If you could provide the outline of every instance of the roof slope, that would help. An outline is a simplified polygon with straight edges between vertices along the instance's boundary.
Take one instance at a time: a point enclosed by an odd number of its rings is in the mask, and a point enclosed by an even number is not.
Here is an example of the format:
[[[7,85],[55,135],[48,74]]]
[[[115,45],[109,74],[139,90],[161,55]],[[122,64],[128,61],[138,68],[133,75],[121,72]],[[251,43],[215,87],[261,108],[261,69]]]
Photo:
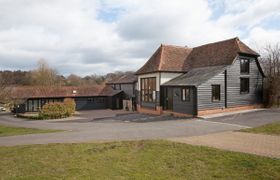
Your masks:
[[[125,74],[125,75],[115,78],[112,80],[107,82],[106,84],[119,84],[123,83],[124,84],[133,83],[137,81],[137,76],[134,74]]]
[[[114,90],[109,86],[100,85],[96,85],[94,86],[82,86],[78,87],[74,86],[64,86],[60,87],[56,86],[51,87],[35,86],[28,86],[12,87],[11,90],[11,94],[13,98],[24,98],[22,99],[29,98],[48,98],[69,97],[78,97],[99,96],[112,96],[121,92],[120,90]]]
[[[200,46],[194,48],[190,48],[175,46],[165,45],[161,45],[148,61],[135,73],[138,74],[142,74],[161,71],[180,72],[186,72],[193,68],[205,67],[210,66],[216,66],[231,65],[235,58],[239,54],[245,54],[257,57],[260,55],[251,49],[236,37],[231,39],[226,40],[212,43]]]
[[[260,55],[251,49],[237,38],[233,38],[233,39],[226,40],[208,44],[200,46],[193,48],[192,52],[191,53],[185,61],[184,66],[184,71],[188,71],[193,68],[212,66],[232,65],[233,61],[238,54],[245,54],[254,56],[258,56]]]
[[[213,67],[209,67],[197,68],[193,69],[188,72],[173,79],[163,84],[163,86],[198,86],[203,83],[210,79],[216,75],[224,71],[226,67],[227,66],[211,66]]]
[[[161,45],[151,57],[136,73],[137,74],[142,74],[146,73],[162,71],[177,72],[181,72],[184,64],[184,62],[187,57],[190,53],[192,49],[190,48],[177,46],[165,45]]]

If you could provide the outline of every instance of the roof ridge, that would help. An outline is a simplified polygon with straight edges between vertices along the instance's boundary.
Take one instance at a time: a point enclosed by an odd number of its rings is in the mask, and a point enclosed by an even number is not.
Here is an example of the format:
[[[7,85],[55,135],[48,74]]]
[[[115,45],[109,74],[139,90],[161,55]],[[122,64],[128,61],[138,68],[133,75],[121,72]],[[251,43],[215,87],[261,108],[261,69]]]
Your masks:
[[[159,66],[159,68],[157,69],[161,70],[162,66],[162,58],[163,56],[162,55],[164,50],[164,46],[162,43],[161,45],[160,49],[161,47],[160,53]]]
[[[238,43],[239,39],[237,38],[235,38],[235,45],[237,46],[238,50],[238,52],[242,52],[241,51],[240,47]]]
[[[235,38],[226,39],[226,40],[217,41],[209,43],[204,44],[199,46],[194,47],[194,48],[198,48],[204,46],[212,45],[213,44],[222,43],[228,41],[235,40],[235,41],[240,38],[236,37],[233,37]]]
[[[168,47],[180,48],[185,49],[192,49],[192,48],[185,46],[174,45],[168,44],[161,44],[161,46]]]

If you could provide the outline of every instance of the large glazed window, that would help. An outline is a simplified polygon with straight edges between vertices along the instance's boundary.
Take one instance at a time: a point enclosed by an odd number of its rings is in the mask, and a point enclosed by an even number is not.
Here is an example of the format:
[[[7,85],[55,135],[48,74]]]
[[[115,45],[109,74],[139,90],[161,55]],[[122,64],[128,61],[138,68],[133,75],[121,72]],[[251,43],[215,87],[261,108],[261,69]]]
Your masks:
[[[221,96],[220,95],[220,85],[212,85],[212,101],[215,102],[220,101]]]
[[[250,67],[250,63],[249,59],[241,59],[240,62],[240,70],[241,74],[249,74],[249,73],[250,69],[249,71]]]
[[[240,92],[243,93],[249,93],[249,78],[240,78]]]
[[[141,78],[141,100],[144,102],[155,102],[156,96],[156,78],[154,77],[150,77],[152,78]]]

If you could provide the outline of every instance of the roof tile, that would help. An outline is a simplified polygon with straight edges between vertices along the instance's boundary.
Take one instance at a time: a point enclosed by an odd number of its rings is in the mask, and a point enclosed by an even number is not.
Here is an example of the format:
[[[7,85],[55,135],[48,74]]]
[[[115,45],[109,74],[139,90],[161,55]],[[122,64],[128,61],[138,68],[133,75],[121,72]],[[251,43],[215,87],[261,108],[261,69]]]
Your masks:
[[[78,87],[74,86],[60,86],[62,87],[56,86],[51,87],[35,86],[24,86],[12,87],[11,90],[11,94],[13,98],[24,98],[22,99],[29,98],[48,98],[69,97],[78,97],[99,96],[112,96],[121,92],[121,91],[117,90],[113,90],[110,86],[98,85],[94,85],[96,86],[82,86]]]
[[[239,53],[246,54],[254,56],[258,56],[260,55],[251,49],[236,37],[231,39],[226,40],[207,44],[193,48],[181,47],[179,46],[161,45],[148,61],[135,73],[138,74],[142,74],[162,71],[179,72],[186,72],[193,68],[216,66],[230,65]]]

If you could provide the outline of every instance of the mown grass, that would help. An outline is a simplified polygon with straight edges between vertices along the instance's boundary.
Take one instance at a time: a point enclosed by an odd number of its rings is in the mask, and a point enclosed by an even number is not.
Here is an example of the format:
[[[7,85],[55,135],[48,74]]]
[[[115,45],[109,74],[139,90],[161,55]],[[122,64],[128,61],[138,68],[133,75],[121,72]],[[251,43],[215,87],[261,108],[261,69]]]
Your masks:
[[[22,135],[26,134],[43,133],[58,132],[58,130],[46,130],[40,129],[28,128],[16,127],[12,127],[1,125],[0,126],[0,137],[7,136]]]
[[[226,151],[166,141],[133,141],[129,142],[101,143],[67,144],[32,145],[28,146],[0,147],[0,170],[1,178],[6,179],[12,179],[16,178],[27,179],[280,179],[280,160],[262,157],[254,155]]]
[[[256,133],[263,134],[276,135],[280,135],[280,122],[276,123],[273,123],[265,125],[259,127],[253,128],[244,129],[240,130],[241,132]]]

